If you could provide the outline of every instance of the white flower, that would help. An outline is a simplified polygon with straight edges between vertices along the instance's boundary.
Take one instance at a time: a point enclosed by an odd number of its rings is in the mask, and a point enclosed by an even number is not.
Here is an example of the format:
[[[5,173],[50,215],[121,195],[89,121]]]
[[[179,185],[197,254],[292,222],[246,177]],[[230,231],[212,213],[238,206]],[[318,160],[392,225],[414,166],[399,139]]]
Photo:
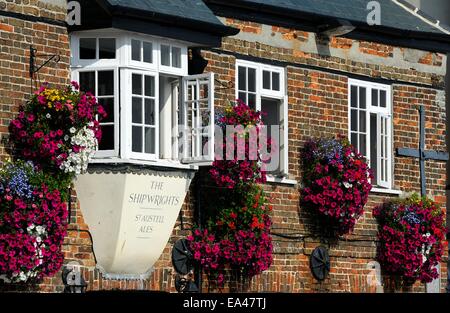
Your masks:
[[[46,117],[47,119],[51,119],[51,114],[49,113],[47,113]]]
[[[93,130],[88,128],[89,127],[85,127],[77,132],[75,128],[71,128],[70,131],[72,133],[76,133],[70,140],[72,145],[80,147],[79,152],[76,153],[71,150],[66,160],[61,164],[60,169],[67,173],[74,173],[77,175],[84,173],[87,169],[89,161],[94,155],[96,151],[98,146],[98,142],[96,138]]]
[[[73,134],[76,133],[76,129],[73,127],[72,128],[71,127],[69,131],[71,131],[69,132]]]
[[[349,189],[353,187],[353,185],[347,182],[342,183],[344,184],[345,188]]]

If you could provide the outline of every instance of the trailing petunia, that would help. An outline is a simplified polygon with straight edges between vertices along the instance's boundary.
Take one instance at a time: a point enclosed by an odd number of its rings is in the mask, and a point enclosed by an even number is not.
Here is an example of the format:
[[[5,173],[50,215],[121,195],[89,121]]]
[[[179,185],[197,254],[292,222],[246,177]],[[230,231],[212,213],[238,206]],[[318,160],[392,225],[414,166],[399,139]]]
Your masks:
[[[306,142],[302,152],[302,157],[304,173],[303,177],[304,187],[302,191],[302,204],[318,215],[320,219],[326,223],[334,235],[342,235],[350,233],[354,228],[357,220],[363,213],[372,186],[370,182],[372,175],[366,160],[345,138],[341,137],[337,139],[312,139]]]
[[[444,213],[436,203],[426,197],[421,198],[415,193],[411,198],[395,201],[391,201],[375,208],[373,212],[379,223],[377,259],[386,273],[401,278],[406,285],[410,285],[419,280],[423,283],[428,283],[440,276],[436,267],[442,259],[444,251],[444,243],[446,231]]]
[[[30,162],[19,161],[15,163],[6,163],[0,171],[0,280],[6,283],[28,283],[37,282],[47,276],[51,276],[58,272],[62,265],[64,258],[61,250],[63,242],[67,232],[67,222],[68,212],[66,203],[68,195],[66,192],[62,193],[57,189],[64,187],[61,183],[38,169]]]

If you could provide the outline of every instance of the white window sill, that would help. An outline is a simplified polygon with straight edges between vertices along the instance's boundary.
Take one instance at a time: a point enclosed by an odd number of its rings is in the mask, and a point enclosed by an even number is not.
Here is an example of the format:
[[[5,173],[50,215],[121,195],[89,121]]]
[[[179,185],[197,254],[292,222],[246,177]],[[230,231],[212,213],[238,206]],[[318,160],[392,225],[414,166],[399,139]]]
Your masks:
[[[126,164],[143,165],[159,167],[174,168],[178,169],[193,170],[198,170],[199,168],[198,166],[186,164],[183,164],[177,161],[169,160],[159,160],[149,161],[129,159],[113,158],[97,158],[90,161],[91,164]]]
[[[399,190],[389,189],[373,187],[370,193],[388,194],[391,195],[398,195],[398,196],[403,194],[403,191]]]
[[[294,186],[298,185],[298,183],[296,180],[290,179],[283,177],[276,177],[271,175],[267,175],[267,182],[270,183],[277,184],[281,184],[285,185]]]

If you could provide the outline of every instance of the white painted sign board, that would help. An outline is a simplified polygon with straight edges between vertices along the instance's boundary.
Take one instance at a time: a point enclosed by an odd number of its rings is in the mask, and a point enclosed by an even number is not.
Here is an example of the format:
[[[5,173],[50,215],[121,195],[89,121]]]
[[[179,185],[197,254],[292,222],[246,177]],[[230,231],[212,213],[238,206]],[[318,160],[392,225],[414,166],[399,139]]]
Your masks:
[[[81,208],[82,213],[92,235],[94,250],[97,261],[97,266],[102,272],[106,278],[125,279],[144,279],[148,277],[154,264],[158,260],[167,244],[171,235],[191,182],[191,177],[187,175],[142,174],[122,173],[90,173],[80,176],[77,180],[75,185]]]

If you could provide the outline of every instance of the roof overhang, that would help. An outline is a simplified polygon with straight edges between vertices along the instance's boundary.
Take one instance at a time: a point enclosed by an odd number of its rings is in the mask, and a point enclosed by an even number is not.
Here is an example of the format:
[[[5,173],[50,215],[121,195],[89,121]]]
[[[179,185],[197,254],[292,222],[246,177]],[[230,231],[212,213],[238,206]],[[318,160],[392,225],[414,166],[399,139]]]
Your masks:
[[[176,17],[165,14],[144,11],[124,6],[113,6],[104,0],[81,0],[82,14],[82,23],[78,26],[69,26],[69,32],[104,28],[113,28],[169,38],[188,42],[192,43],[192,47],[219,47],[223,37],[237,34],[240,30],[221,24],[210,23],[183,17]]]
[[[294,11],[290,9],[280,6],[274,6],[235,0],[204,0],[207,4],[216,15],[224,17],[234,17],[240,19],[253,21],[270,25],[276,25],[288,28],[295,28],[320,34],[324,32],[324,29],[329,30],[342,26],[342,18],[311,13]],[[373,26],[356,21],[346,20],[346,24],[354,26],[354,30],[343,35],[346,38],[376,42],[391,45],[442,53],[450,53],[450,36],[445,34],[424,32],[407,31],[394,28],[377,25]]]

